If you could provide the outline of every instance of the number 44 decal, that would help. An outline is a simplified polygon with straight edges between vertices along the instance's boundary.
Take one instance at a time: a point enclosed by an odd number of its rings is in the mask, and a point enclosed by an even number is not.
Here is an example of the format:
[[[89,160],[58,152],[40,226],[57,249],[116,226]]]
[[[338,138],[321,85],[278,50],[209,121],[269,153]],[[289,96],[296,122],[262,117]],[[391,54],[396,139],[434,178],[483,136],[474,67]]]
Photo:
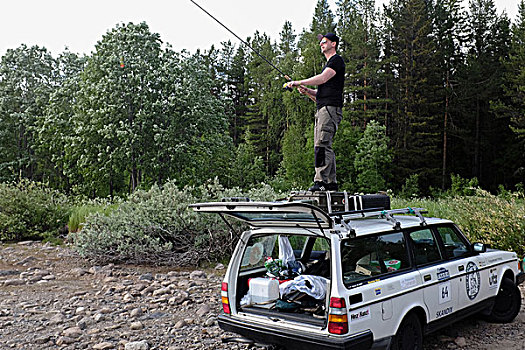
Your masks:
[[[451,281],[439,284],[439,286],[438,290],[439,294],[438,301],[439,299],[439,304],[442,304],[450,301],[451,299],[451,284],[450,282]]]

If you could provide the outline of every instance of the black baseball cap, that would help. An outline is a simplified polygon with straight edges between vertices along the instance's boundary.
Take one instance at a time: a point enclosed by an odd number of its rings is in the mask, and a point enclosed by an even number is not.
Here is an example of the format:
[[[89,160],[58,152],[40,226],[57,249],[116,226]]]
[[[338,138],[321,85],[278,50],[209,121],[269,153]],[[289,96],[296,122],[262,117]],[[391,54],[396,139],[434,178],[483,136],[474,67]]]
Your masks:
[[[318,34],[317,36],[318,40],[322,40],[320,39],[325,38],[333,42],[339,43],[339,39],[338,36],[333,33],[326,33],[325,35],[321,34]]]

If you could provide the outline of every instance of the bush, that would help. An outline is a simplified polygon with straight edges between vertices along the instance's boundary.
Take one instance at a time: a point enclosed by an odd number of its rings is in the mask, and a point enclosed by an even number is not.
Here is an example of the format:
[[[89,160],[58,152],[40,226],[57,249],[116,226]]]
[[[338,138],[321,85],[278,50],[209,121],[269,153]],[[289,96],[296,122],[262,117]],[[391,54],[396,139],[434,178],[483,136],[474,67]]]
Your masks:
[[[43,184],[24,179],[16,183],[0,183],[0,240],[7,241],[18,241],[26,239],[50,239],[58,235],[60,231],[64,229],[71,210],[71,206],[66,196],[55,190],[50,189]]]
[[[397,198],[392,199],[392,207],[423,207],[429,210],[429,215],[449,219],[455,222],[462,229],[472,242],[481,242],[489,244],[495,248],[505,250],[514,251],[522,257],[525,253],[525,205],[523,200],[512,197],[507,199],[492,195],[484,190],[477,189],[474,196],[441,198],[436,200],[422,199],[415,199],[408,201]]]
[[[417,174],[412,174],[406,179],[405,183],[402,187],[401,191],[399,195],[400,197],[405,199],[416,198],[420,196],[419,181],[419,175]]]
[[[458,175],[451,174],[451,187],[449,191],[449,195],[456,196],[472,196],[476,194],[477,189],[479,189],[479,183],[476,177],[469,179],[465,179]]]
[[[99,200],[92,200],[76,206],[72,208],[68,223],[68,232],[77,232],[81,230],[88,216],[97,213],[101,213],[107,216],[114,210],[118,207],[118,203],[114,203],[98,199]]]
[[[82,230],[71,235],[75,246],[81,256],[100,262],[152,263],[162,265],[176,265],[180,266],[197,265],[202,261],[217,261],[232,253],[238,239],[238,235],[242,230],[242,225],[231,219],[236,232],[232,232],[217,214],[198,214],[187,206],[198,202],[219,201],[224,197],[247,196],[255,200],[266,200],[275,199],[278,195],[269,185],[263,185],[244,193],[237,188],[225,189],[216,180],[198,187],[186,187],[180,190],[173,180],[161,186],[154,186],[148,191],[137,190],[127,201],[120,204],[118,208],[107,215],[96,213],[87,217]]]

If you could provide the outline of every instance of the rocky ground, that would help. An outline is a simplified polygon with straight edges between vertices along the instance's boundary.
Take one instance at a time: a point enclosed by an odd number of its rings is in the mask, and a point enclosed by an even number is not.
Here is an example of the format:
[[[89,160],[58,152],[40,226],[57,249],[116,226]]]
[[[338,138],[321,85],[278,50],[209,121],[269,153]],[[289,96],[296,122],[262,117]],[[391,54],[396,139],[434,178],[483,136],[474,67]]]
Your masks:
[[[221,339],[230,335],[219,329],[215,318],[221,312],[220,295],[220,285],[225,270],[219,265],[216,269],[204,270],[184,270],[138,266],[93,266],[66,248],[31,242],[23,242],[15,245],[0,245],[0,349],[122,349],[126,350],[181,349],[246,349],[247,345],[223,344]],[[525,349],[525,307],[514,323],[502,325],[490,324],[472,317],[425,339],[425,349],[495,349],[518,350]]]

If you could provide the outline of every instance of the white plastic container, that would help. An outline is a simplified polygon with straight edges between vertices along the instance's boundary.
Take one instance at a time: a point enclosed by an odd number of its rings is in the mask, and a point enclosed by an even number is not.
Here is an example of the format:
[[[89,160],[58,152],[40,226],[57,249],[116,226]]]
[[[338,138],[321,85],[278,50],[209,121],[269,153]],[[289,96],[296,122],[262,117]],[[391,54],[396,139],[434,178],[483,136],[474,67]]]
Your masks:
[[[270,308],[274,303],[279,297],[279,283],[277,280],[269,278],[253,278],[249,280],[249,290],[251,301],[254,306]]]

